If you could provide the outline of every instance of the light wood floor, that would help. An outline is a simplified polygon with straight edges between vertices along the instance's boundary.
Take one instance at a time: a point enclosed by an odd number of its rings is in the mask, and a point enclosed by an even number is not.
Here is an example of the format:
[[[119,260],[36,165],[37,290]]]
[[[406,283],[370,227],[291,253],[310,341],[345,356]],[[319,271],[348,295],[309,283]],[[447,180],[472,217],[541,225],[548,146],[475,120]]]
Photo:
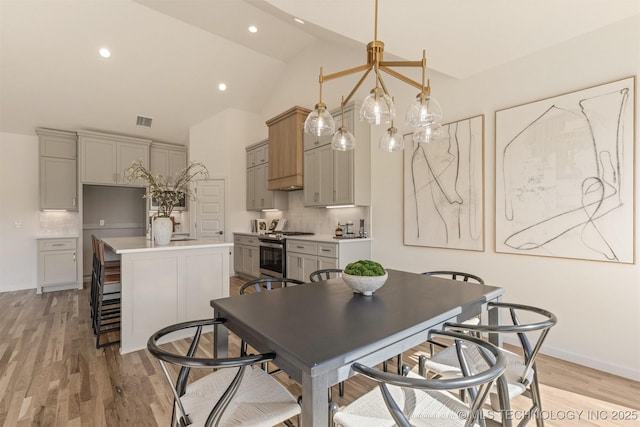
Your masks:
[[[145,350],[121,356],[117,345],[96,351],[90,321],[87,289],[80,291],[65,291],[36,295],[35,290],[0,293],[0,424],[7,426],[169,426],[172,396],[156,361]],[[640,383],[548,357],[542,356],[538,365],[542,386],[542,398],[548,426],[640,426]],[[346,396],[339,399],[335,388],[334,397],[339,405],[343,405],[373,387],[372,383],[357,377],[346,382]],[[300,394],[300,386],[281,373],[278,377],[296,397]],[[418,355],[429,350],[426,346],[405,355],[405,363],[415,365]],[[237,294],[237,289],[242,282],[241,278],[232,278],[232,295]],[[514,404],[515,409],[525,409],[527,401],[523,398]],[[620,421],[613,418],[626,415],[636,420]],[[238,339],[231,340],[232,351],[237,351]]]

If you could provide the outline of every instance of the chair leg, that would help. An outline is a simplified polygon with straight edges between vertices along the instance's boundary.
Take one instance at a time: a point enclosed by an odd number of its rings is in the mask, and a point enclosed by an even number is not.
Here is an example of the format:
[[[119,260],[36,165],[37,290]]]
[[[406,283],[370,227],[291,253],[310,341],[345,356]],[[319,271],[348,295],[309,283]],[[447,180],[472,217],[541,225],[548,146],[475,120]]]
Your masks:
[[[331,402],[329,406],[329,425],[330,427],[334,427],[335,426],[334,419],[333,420],[335,413],[339,410],[339,406],[334,402]]]
[[[532,381],[530,385],[531,395],[532,402],[534,406],[533,416],[535,417],[537,427],[544,427],[544,420],[542,416],[542,410],[541,403],[540,390],[537,375],[537,370],[534,372]]]
[[[426,375],[426,356],[422,355],[420,355],[419,358],[418,369],[419,367],[419,375],[423,377],[427,376]]]
[[[339,395],[340,397],[344,397],[344,381],[340,382],[338,386],[339,386]]]
[[[402,353],[399,353],[397,356],[397,373],[398,375],[402,375],[403,374],[402,369]]]

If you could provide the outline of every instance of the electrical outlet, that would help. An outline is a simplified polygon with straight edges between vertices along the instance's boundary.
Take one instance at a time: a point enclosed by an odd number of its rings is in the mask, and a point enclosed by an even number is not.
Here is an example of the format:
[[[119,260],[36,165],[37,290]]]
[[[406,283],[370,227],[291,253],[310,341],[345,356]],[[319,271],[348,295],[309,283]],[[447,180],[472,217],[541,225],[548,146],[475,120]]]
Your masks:
[[[99,221],[99,226],[103,227],[105,225],[105,221],[102,219],[100,220]]]

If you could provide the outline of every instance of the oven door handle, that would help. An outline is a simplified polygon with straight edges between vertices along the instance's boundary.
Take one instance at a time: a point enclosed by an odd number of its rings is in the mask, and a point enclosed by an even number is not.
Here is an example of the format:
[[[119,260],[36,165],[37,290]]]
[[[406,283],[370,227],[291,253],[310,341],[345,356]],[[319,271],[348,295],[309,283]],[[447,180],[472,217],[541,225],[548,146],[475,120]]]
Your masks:
[[[285,246],[281,243],[270,243],[260,241],[259,246],[271,248],[281,249]]]

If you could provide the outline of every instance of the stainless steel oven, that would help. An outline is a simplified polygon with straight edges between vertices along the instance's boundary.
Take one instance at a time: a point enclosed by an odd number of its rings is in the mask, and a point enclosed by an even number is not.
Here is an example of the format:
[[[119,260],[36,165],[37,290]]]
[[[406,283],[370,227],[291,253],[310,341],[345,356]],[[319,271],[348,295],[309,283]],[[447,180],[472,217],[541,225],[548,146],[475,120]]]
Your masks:
[[[279,278],[286,277],[286,236],[293,236],[312,235],[315,233],[309,232],[285,231],[280,231],[265,235],[259,237],[259,261],[261,277],[275,277]]]
[[[260,238],[259,249],[259,260],[260,272],[262,277],[276,277],[281,278],[286,276],[286,255],[285,251],[286,245],[284,239],[274,239]]]

